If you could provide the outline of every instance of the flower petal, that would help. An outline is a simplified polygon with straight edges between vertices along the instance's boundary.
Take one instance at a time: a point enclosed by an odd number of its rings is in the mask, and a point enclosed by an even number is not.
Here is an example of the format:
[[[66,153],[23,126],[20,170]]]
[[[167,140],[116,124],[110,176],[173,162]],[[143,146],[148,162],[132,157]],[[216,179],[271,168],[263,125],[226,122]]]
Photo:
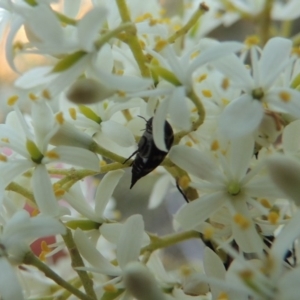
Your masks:
[[[162,202],[165,198],[167,194],[169,191],[170,182],[170,178],[168,174],[161,176],[156,182],[152,190],[151,194],[149,198],[148,208],[150,209],[154,209],[158,207]]]
[[[118,262],[121,268],[124,269],[126,265],[130,262],[137,261],[139,256],[142,243],[143,236],[144,230],[144,223],[143,219],[141,215],[133,215],[127,219],[122,229],[118,240],[117,247],[117,254],[116,252]]]
[[[64,162],[73,166],[77,166],[81,167],[98,172],[100,171],[100,164],[98,156],[94,153],[88,150],[80,148],[75,147],[63,146],[57,146],[57,147],[50,151],[49,157],[46,158],[50,161],[59,161]],[[52,157],[52,153],[54,158],[55,159],[49,159]]]
[[[292,48],[292,42],[291,40],[279,37],[274,37],[268,41],[264,48],[259,62],[262,82],[263,88],[268,88],[283,69],[285,67]]]
[[[1,258],[0,256],[0,270],[1,268],[0,277],[0,290],[1,298],[6,300],[22,300],[24,299],[21,286],[15,273],[15,271],[6,258],[2,256]]]
[[[219,256],[213,251],[210,248],[206,247],[204,251],[204,257],[203,262],[205,273],[207,276],[220,279],[220,280],[224,280],[225,279],[226,271],[224,266]],[[217,299],[220,294],[222,291],[221,287],[217,287],[219,286],[215,284],[210,284],[210,287],[213,299]]]
[[[110,120],[101,123],[101,128],[103,133],[109,138],[119,145],[123,147],[130,147],[134,145],[135,144],[135,140],[133,135],[131,131],[127,128],[120,124],[114,121]]]
[[[32,180],[32,186],[35,199],[39,209],[42,214],[55,217],[60,215],[60,208],[54,194],[50,178],[47,170],[44,165],[38,165],[35,169],[33,173]]]
[[[175,220],[180,224],[183,229],[188,230],[194,229],[195,227],[199,225],[207,219],[212,214],[222,207],[225,203],[226,199],[224,197],[224,192],[217,192],[212,194],[206,195],[199,199],[189,203],[185,205],[179,210],[175,216]]]
[[[163,101],[159,106],[156,111],[155,115],[154,115],[152,124],[153,126],[153,136],[154,142],[157,148],[163,151],[168,152],[165,141],[165,129],[164,131],[165,126],[165,122],[168,110],[170,99],[169,97]]]
[[[97,189],[95,197],[95,211],[96,215],[103,217],[104,210],[113,193],[115,188],[119,182],[119,181],[124,174],[125,172],[122,170],[117,170],[115,171],[111,171],[106,174],[102,179]]]
[[[29,169],[34,166],[34,162],[22,159],[17,159],[11,161],[5,162],[0,164],[0,172],[1,174],[5,174],[5,176],[2,176],[3,186],[4,187],[5,187],[20,175],[27,171]]]
[[[172,147],[169,153],[170,159],[177,165],[189,173],[198,177],[204,180],[212,181],[215,180],[218,172],[216,165],[206,153],[207,152],[201,152],[195,149],[182,145],[177,145]]]
[[[177,129],[188,130],[189,130],[191,126],[190,119],[190,113],[187,105],[184,87],[179,87],[173,90],[169,104],[169,112],[172,123]]]
[[[95,7],[84,15],[78,23],[77,27],[78,39],[80,45],[81,45],[82,49],[86,50],[88,52],[92,51],[94,48],[94,43],[96,40],[100,35],[99,33],[102,26],[106,19],[105,18],[107,14],[107,9],[103,6],[98,6],[96,7]]]
[[[94,245],[87,237],[84,233],[84,232],[78,229],[77,228],[74,234],[74,240],[76,244],[81,255],[88,261],[90,265],[98,269],[96,270],[100,273],[112,276],[116,276],[120,275],[121,271],[120,268],[117,267],[113,265],[105,258],[104,258],[100,252],[98,252]]]
[[[220,117],[219,122],[220,132],[230,139],[232,139],[246,135],[252,133],[259,125],[263,117],[264,112],[260,102],[251,98],[249,95],[246,94],[231,102],[224,110]]]
[[[249,167],[249,163],[251,159],[253,156],[254,144],[254,140],[252,135],[246,135],[231,141],[230,150],[230,157],[231,171],[234,178],[232,179],[237,180],[239,180],[246,174]]]

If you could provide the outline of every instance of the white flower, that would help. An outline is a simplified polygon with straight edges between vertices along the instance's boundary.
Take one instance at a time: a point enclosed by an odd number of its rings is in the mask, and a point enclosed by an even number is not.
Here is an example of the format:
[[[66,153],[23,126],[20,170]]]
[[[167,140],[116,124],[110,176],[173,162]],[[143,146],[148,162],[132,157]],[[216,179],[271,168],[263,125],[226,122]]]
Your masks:
[[[112,264],[98,251],[90,240],[86,236],[83,232],[77,229],[74,235],[74,239],[81,254],[91,267],[85,267],[84,269],[92,272],[104,274],[115,277],[111,280],[105,283],[104,286],[110,284],[116,285],[116,288],[123,288],[122,276],[126,267],[129,263],[138,261],[144,237],[144,223],[142,217],[139,215],[134,215],[127,219],[124,225],[118,224],[106,224],[106,226],[112,225],[114,228],[112,235],[116,234],[114,225],[120,225],[117,236],[111,238],[116,239],[116,259],[118,263],[118,267]],[[149,236],[148,238],[148,244],[149,242]]]
[[[12,112],[8,117],[7,120],[18,129],[22,127],[22,131],[18,131],[7,124],[1,124],[0,139],[1,137],[0,146],[10,148],[18,154],[15,159],[11,158],[2,157],[2,162],[0,166],[0,170],[7,175],[3,179],[3,189],[18,176],[22,174],[31,168],[34,168],[32,178],[33,193],[39,209],[44,214],[55,216],[60,215],[60,208],[54,195],[50,178],[45,165],[49,163],[59,161],[87,168],[92,170],[99,171],[100,169],[99,158],[93,153],[84,149],[74,147],[60,146],[48,150],[49,145],[49,141],[59,128],[55,121],[52,111],[45,101],[36,101],[32,108],[32,123],[35,135],[30,131],[26,123],[17,106],[15,107],[16,115]]]
[[[22,292],[22,289],[16,275],[13,265],[21,263],[25,254],[30,251],[29,244],[38,238],[58,234],[65,234],[65,227],[58,221],[47,216],[39,216],[31,218],[28,212],[24,210],[22,210],[15,213],[12,218],[7,221],[3,226],[0,236],[0,243],[1,247],[0,256],[0,264],[1,268],[0,277],[0,293],[4,300],[20,300],[24,299]]]
[[[241,96],[235,99],[225,108],[223,113],[220,118],[220,131],[230,138],[234,138],[254,132],[260,124],[263,118],[264,112],[264,108],[276,112],[284,112],[300,118],[299,91],[286,87],[279,86],[276,82],[279,76],[287,66],[290,60],[290,54],[292,47],[292,42],[287,39],[276,37],[268,41],[262,52],[259,61],[258,57],[259,50],[251,47],[252,77],[240,59],[233,55],[225,59],[221,59],[213,63],[221,71],[234,83],[236,87],[241,89],[243,93]]]
[[[94,209],[87,203],[85,199],[79,186],[77,185],[73,186],[70,191],[65,193],[63,197],[75,210],[88,219],[95,222],[100,223],[105,222],[104,211],[106,207],[108,202],[111,198],[113,192],[120,179],[124,174],[124,170],[109,171],[102,179],[100,183],[97,188],[95,195],[95,205]]]
[[[225,206],[228,210],[232,218],[231,221],[232,235],[243,252],[254,252],[261,253],[263,246],[261,238],[255,228],[254,222],[251,216],[251,211],[248,205],[259,208],[261,214],[265,214],[266,210],[256,202],[255,197],[278,197],[280,194],[266,175],[262,176],[257,174],[261,168],[260,164],[249,172],[248,171],[253,154],[254,140],[250,135],[239,139],[232,140],[224,150],[214,153],[214,156],[206,152],[179,145],[172,147],[169,155],[171,160],[180,167],[195,177],[194,182],[192,186],[200,190],[201,195],[199,199],[187,204],[176,214],[175,218],[184,229],[194,229],[210,217],[215,212]],[[225,155],[221,153],[225,150]]]

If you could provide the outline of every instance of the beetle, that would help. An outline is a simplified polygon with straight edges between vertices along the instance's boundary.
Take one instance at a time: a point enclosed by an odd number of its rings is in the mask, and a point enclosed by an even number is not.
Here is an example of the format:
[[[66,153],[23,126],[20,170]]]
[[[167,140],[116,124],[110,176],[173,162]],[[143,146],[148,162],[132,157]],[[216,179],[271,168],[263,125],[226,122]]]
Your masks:
[[[146,127],[145,131],[140,140],[138,144],[138,149],[129,157],[123,162],[126,163],[130,158],[136,154],[136,156],[132,164],[132,179],[130,189],[132,188],[139,179],[145,176],[153,170],[163,161],[166,156],[168,152],[163,151],[157,148],[154,141],[152,129],[153,117],[148,120],[145,119],[146,123]],[[174,135],[173,130],[169,122],[165,121],[164,132],[164,138],[167,150],[169,151],[171,147],[174,140]]]

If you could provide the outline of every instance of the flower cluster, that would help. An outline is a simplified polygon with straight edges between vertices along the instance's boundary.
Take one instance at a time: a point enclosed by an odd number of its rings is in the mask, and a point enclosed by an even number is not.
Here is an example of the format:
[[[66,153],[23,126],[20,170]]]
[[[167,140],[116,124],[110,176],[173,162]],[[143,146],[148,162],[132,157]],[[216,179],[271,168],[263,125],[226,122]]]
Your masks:
[[[242,0],[180,1],[182,8],[172,13],[164,1],[110,0],[0,0],[0,38],[8,65],[18,74],[6,103],[10,110],[0,128],[0,297],[5,300],[39,299],[128,300],[190,300],[210,299],[297,300],[300,294],[298,285],[300,220],[300,83],[299,34],[292,32],[292,22],[300,17],[299,1]],[[159,236],[148,231],[141,210],[120,221],[115,199],[116,189],[124,197],[130,194],[130,187],[142,190],[149,209],[157,208],[176,193],[182,198],[182,206],[172,216],[173,230],[168,235]],[[203,240],[203,256],[196,265],[188,256],[185,266],[178,259],[169,272],[162,249],[190,239]],[[256,23],[250,35],[222,41],[207,37],[214,31],[239,24],[248,24],[249,19]],[[40,55],[42,63],[23,67],[31,54]],[[132,168],[133,186],[125,184]],[[193,244],[194,252],[200,252],[202,246]],[[21,31],[25,36],[22,43],[17,39]],[[21,101],[29,107],[25,110],[20,106]],[[148,179],[153,179],[149,194],[149,183]]]

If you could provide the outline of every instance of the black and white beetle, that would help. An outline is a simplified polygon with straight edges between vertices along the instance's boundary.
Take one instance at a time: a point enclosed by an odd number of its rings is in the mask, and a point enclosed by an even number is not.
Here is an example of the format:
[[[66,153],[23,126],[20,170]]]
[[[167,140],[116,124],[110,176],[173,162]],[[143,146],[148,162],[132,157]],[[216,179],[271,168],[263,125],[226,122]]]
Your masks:
[[[129,157],[123,162],[126,163],[130,158],[136,154],[136,158],[134,160],[132,164],[132,178],[130,190],[138,180],[146,175],[156,168],[164,159],[168,152],[163,151],[157,148],[154,141],[153,137],[152,128],[153,117],[146,121],[146,127],[145,131],[138,144],[138,149]],[[172,145],[174,138],[173,130],[170,124],[165,120],[164,133],[164,137],[167,150],[169,151]]]

